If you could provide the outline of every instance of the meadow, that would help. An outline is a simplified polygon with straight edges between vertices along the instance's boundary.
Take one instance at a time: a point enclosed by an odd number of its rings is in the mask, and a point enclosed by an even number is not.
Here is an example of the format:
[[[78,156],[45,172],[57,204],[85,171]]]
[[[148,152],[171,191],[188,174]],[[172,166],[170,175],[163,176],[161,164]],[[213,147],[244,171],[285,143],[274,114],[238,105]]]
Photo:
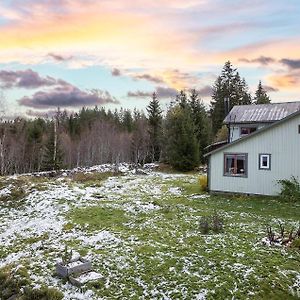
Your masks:
[[[298,299],[300,295],[300,250],[292,247],[268,245],[265,241],[268,225],[278,232],[280,223],[288,230],[299,227],[300,215],[299,204],[282,202],[278,197],[253,197],[226,195],[210,195],[200,190],[198,173],[187,174],[165,173],[150,171],[143,176],[127,169],[118,173],[87,170],[51,178],[28,175],[4,177],[0,179],[0,299],[8,299],[13,294],[19,299],[28,299],[31,292],[44,290],[43,299],[230,299]],[[66,245],[76,255],[80,255],[92,261],[94,270],[101,275],[101,279],[88,283],[82,290],[55,276],[55,264],[62,256]],[[203,217],[217,214],[223,221],[223,229],[217,233],[210,231],[203,235],[200,224]]]

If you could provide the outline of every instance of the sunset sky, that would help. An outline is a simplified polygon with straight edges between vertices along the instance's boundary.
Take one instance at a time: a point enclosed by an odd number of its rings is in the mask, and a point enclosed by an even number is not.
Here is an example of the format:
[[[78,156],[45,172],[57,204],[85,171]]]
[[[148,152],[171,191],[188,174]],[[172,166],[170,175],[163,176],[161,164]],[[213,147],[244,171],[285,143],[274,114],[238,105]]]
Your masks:
[[[122,107],[143,109],[149,102],[151,93],[157,92],[164,108],[174,96],[177,90],[195,88],[199,91],[204,102],[208,104],[210,100],[211,87],[226,61],[230,60],[250,86],[250,90],[254,92],[259,80],[263,82],[273,102],[300,101],[300,0],[279,1],[237,0],[164,0],[155,1],[135,0],[0,0],[0,83],[7,116],[25,115],[30,116],[39,116],[52,111],[59,107],[73,112],[84,106],[103,106],[113,109]]]

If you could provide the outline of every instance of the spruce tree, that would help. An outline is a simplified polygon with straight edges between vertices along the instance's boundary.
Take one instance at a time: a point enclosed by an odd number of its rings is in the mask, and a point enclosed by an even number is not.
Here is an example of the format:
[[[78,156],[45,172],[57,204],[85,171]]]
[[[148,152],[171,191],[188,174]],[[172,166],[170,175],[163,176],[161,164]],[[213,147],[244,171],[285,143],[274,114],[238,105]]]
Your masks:
[[[210,142],[210,124],[208,116],[203,103],[199,98],[199,96],[198,92],[194,89],[192,89],[189,96],[189,103],[191,111],[191,115],[194,122],[195,130],[196,135],[199,146],[199,154],[201,162],[203,162],[203,159],[202,154],[204,153],[204,149]]]
[[[187,96],[185,92],[182,89],[176,97],[176,103],[180,105],[181,108],[186,108],[188,104],[187,100]]]
[[[154,161],[158,161],[160,157],[161,147],[162,117],[162,112],[156,93],[153,93],[152,98],[147,108],[148,118],[149,133],[150,143],[150,152],[152,162]]]
[[[193,122],[190,110],[189,108],[183,108],[179,105],[174,106],[168,111],[166,121],[165,135],[166,147],[166,153],[168,162],[176,169],[182,171],[188,171],[194,169],[199,163],[199,146],[195,132],[194,122]]]
[[[218,130],[222,127],[222,123],[224,119],[233,106],[238,105],[247,105],[252,103],[252,100],[245,79],[241,77],[237,70],[232,65],[230,61],[227,61],[224,66],[222,70],[221,74],[216,80],[213,87],[213,91],[210,110],[211,114],[213,134],[216,134]]]
[[[262,85],[261,81],[259,81],[258,87],[255,93],[255,97],[254,100],[255,104],[267,104],[271,102],[271,101],[265,90]]]
[[[62,161],[63,155],[60,146],[57,129],[57,121],[53,119],[53,125],[51,124],[53,127],[49,135],[48,141],[47,142],[45,146],[45,151],[43,160],[42,165],[42,169],[45,171],[55,170],[59,170],[62,166]]]

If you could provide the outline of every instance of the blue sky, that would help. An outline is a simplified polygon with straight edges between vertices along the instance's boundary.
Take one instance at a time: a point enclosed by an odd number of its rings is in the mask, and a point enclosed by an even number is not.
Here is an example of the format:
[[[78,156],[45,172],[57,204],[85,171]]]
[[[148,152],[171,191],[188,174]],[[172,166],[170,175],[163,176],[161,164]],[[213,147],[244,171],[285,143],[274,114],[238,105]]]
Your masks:
[[[6,114],[10,116],[23,115],[39,115],[55,109],[58,105],[63,109],[75,111],[84,106],[104,106],[111,109],[123,107],[144,109],[149,102],[152,92],[157,91],[164,108],[178,90],[196,88],[207,106],[210,100],[210,89],[226,61],[230,60],[249,84],[250,90],[254,92],[259,80],[263,82],[273,102],[292,101],[300,100],[300,8],[299,1],[273,1],[165,0],[158,1],[100,0],[36,0],[7,0],[0,3],[0,86],[5,100]]]

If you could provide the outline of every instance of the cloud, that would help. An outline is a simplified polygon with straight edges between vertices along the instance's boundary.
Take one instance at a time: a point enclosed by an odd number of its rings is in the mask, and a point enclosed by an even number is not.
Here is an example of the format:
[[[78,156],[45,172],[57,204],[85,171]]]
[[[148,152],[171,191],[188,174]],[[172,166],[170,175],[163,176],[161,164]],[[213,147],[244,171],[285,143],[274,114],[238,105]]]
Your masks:
[[[151,95],[154,93],[150,92],[146,92],[140,91],[139,90],[134,92],[130,91],[127,93],[127,97],[132,97],[141,98],[153,96]]]
[[[22,98],[17,101],[20,105],[38,109],[45,109],[55,107],[78,107],[87,106],[102,105],[110,103],[117,104],[120,102],[106,91],[99,90],[83,91],[76,87],[70,84],[66,84],[46,91],[37,91],[34,95]]]
[[[6,89],[16,87],[20,88],[33,89],[48,86],[53,86],[59,84],[61,85],[65,82],[62,80],[57,80],[49,76],[43,77],[42,77],[36,72],[30,69],[26,69],[28,70],[14,71],[10,71],[4,70],[0,71],[0,77],[1,87]]]
[[[291,69],[300,69],[300,59],[281,59],[280,62],[281,63],[287,66]]]
[[[265,85],[263,85],[263,89],[267,92],[278,92],[279,90],[280,89],[271,86]]]
[[[167,87],[157,87],[155,92],[159,96],[157,97],[164,98],[174,98],[178,93],[179,92],[175,89]]]
[[[122,74],[120,69],[114,68],[113,68],[111,72],[112,76],[117,76],[115,77],[120,76],[122,75]]]
[[[136,79],[140,79],[149,81],[155,83],[161,83],[165,82],[160,78],[155,76],[153,76],[149,74],[137,74],[139,75],[134,75],[135,80]]]
[[[208,85],[206,86],[205,86],[199,89],[198,92],[201,97],[210,97],[212,94],[212,87]]]
[[[296,71],[298,72],[294,72],[283,74],[277,74],[269,76],[269,81],[270,81],[272,86],[275,86],[281,89],[288,89],[292,90],[293,89],[297,90],[299,89],[300,81],[300,71]]]
[[[73,56],[66,56],[53,53],[48,53],[48,56],[52,58],[56,61],[62,62],[71,60],[72,58],[73,60]]]
[[[154,89],[156,90],[152,92],[147,92],[141,91],[139,90],[134,92],[130,91],[127,93],[127,97],[143,98],[148,97],[152,97],[153,93],[154,92],[156,93],[159,98],[174,98],[178,93],[179,92],[175,89],[168,87],[163,87],[159,86]]]
[[[240,58],[239,61],[249,63],[258,63],[262,65],[270,65],[268,64],[273,63],[277,61],[273,58],[272,57],[260,56],[260,57],[252,59]]]

